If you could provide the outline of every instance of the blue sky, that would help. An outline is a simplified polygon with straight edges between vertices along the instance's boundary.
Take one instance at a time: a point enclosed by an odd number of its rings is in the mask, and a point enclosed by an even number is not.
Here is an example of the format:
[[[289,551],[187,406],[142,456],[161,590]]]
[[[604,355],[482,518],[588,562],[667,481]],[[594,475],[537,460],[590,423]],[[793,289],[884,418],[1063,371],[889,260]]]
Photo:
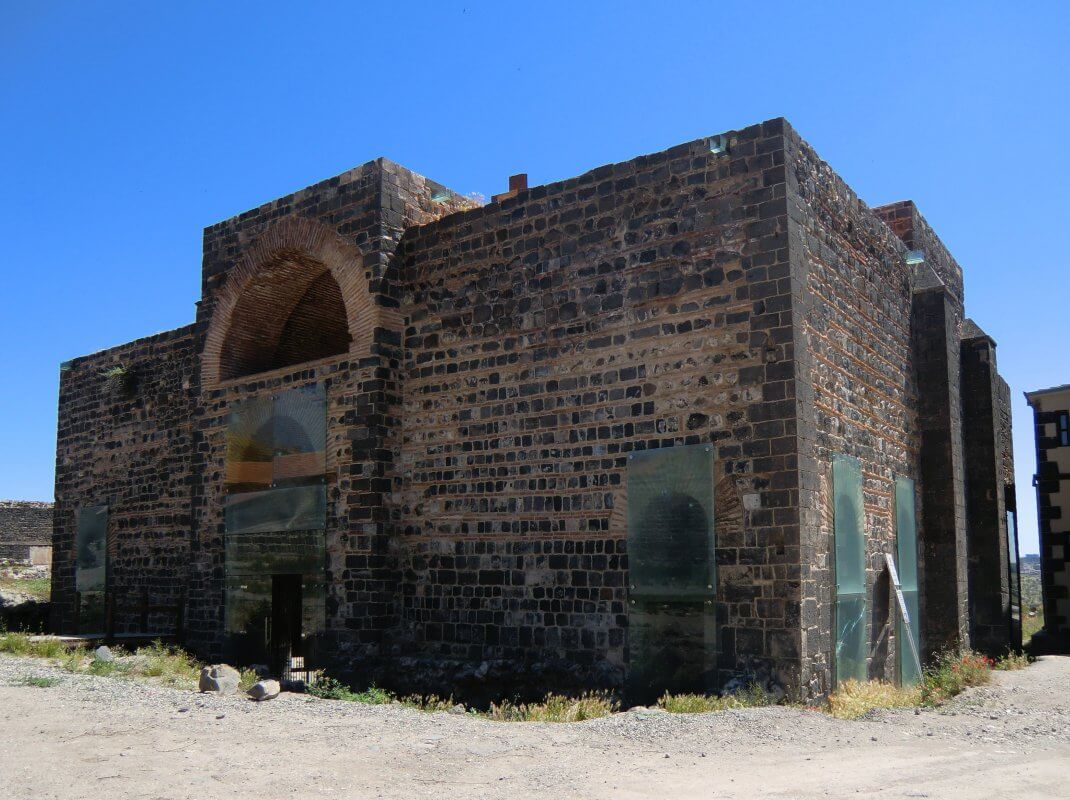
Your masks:
[[[1070,381],[1064,330],[1070,179],[1067,139],[1070,14],[1065,3],[968,3],[729,3],[616,3],[91,3],[5,2],[0,9],[0,176],[0,231],[5,247],[0,345],[5,390],[0,393],[0,498],[51,499],[58,364],[65,359],[187,323],[195,313],[202,227],[383,154],[462,192],[502,192],[510,173],[527,171],[533,185],[568,177],[590,168],[776,116],[785,116],[866,201],[874,205],[906,198],[914,199],[965,269],[968,312],[997,340],[1000,369],[1013,388],[1023,553],[1036,551],[1031,418],[1021,391]]]

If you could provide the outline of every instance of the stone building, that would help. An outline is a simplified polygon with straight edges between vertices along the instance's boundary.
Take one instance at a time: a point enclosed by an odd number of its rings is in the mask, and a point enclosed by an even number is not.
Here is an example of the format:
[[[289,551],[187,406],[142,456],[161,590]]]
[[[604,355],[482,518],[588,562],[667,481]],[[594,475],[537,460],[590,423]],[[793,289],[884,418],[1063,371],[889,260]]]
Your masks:
[[[2,500],[0,504],[0,560],[6,560],[45,566],[51,563],[52,532],[52,503],[45,502]]]
[[[1026,399],[1033,410],[1037,460],[1037,469],[1034,480],[1037,491],[1039,539],[1044,617],[1044,630],[1033,637],[1032,648],[1038,652],[1070,653],[1070,384],[1026,393]]]
[[[529,189],[523,179],[482,207],[383,158],[205,229],[201,296],[193,324],[65,363],[61,376],[56,491],[54,610],[59,629],[176,633],[203,655],[290,667],[296,660],[401,688],[511,691],[586,686],[627,687],[637,698],[669,689],[714,689],[739,674],[764,674],[798,695],[820,696],[843,677],[914,677],[896,616],[885,553],[897,559],[907,602],[919,615],[922,655],[959,641],[1002,650],[1013,640],[1006,523],[1011,486],[1008,389],[996,371],[994,342],[965,317],[962,270],[911,202],[869,209],[784,120],[776,119]]]

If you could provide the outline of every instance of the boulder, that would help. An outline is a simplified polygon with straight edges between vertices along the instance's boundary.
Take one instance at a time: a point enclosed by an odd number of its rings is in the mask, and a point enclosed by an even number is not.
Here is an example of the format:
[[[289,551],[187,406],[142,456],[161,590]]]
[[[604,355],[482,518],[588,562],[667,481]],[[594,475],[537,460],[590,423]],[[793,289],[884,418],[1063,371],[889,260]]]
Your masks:
[[[278,681],[271,679],[266,679],[258,682],[251,687],[247,693],[250,698],[258,702],[275,698],[279,695],[281,689]]]
[[[94,660],[102,662],[115,662],[115,657],[111,650],[106,646],[102,645],[94,651]]]
[[[218,664],[204,667],[201,672],[199,683],[200,692],[215,692],[223,694],[233,694],[237,692],[241,674],[234,668],[225,664]]]

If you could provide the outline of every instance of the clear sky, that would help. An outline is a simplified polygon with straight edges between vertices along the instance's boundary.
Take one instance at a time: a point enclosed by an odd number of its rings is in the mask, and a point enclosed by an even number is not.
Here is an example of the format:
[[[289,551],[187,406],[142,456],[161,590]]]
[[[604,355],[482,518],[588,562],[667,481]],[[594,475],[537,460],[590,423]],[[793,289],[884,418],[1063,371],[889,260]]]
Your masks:
[[[1036,552],[1031,415],[1021,392],[1070,381],[1066,338],[1070,148],[1070,3],[1030,3],[611,2],[245,3],[6,2],[0,5],[0,233],[5,246],[0,346],[4,390],[0,394],[0,498],[52,499],[58,366],[61,361],[191,321],[199,289],[201,228],[383,154],[462,193],[503,191],[509,174],[528,171],[532,185],[776,116],[785,116],[870,205],[912,198],[965,268],[968,313],[998,342],[999,367],[1013,388],[1022,552]]]

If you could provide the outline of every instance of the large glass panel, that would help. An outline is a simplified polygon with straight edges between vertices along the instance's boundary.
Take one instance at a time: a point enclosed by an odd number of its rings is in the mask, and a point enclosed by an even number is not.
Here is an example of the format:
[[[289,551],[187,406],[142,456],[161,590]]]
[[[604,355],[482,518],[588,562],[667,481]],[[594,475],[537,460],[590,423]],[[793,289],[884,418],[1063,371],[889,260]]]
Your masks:
[[[918,571],[915,485],[913,480],[898,476],[895,481],[895,502],[897,549],[897,569],[901,587],[911,624],[910,635],[916,651],[920,654],[920,619],[918,613]],[[898,610],[896,608],[898,656],[902,685],[914,685],[921,677],[907,638],[907,633]]]
[[[867,611],[865,565],[865,522],[863,500],[861,466],[857,459],[844,456],[833,456],[835,566],[836,574],[836,623],[835,678],[837,683],[850,678],[862,681],[867,680],[867,640],[865,629]]]
[[[106,596],[104,591],[78,592],[78,632],[84,634],[96,634],[106,632]]]
[[[76,539],[76,588],[78,592],[104,592],[106,582],[106,565],[108,510],[107,506],[81,508],[78,513]]]
[[[321,577],[311,577],[306,575],[303,580],[302,591],[302,636],[301,653],[304,657],[306,665],[310,666],[320,663],[318,658],[320,641],[326,627],[326,607],[327,587]]]
[[[269,488],[272,484],[272,470],[274,454],[273,403],[271,397],[258,397],[235,403],[232,407],[228,416],[226,462],[226,481],[227,491],[233,493],[249,492]]]
[[[321,485],[272,489],[249,493],[228,495],[225,500],[224,511],[226,533],[228,537],[236,534],[307,530],[323,530],[325,526],[326,510],[326,486]]]
[[[267,663],[271,621],[272,580],[271,575],[247,575],[243,576],[227,575],[226,580],[225,623],[228,657],[238,663]]]
[[[306,655],[304,644],[325,627],[325,551],[324,532],[326,520],[326,397],[322,383],[283,391],[270,398],[257,398],[235,405],[228,422],[227,457],[228,492],[224,504],[226,583],[226,627],[229,656],[238,663],[267,663],[283,675],[291,668],[286,655]]]
[[[1007,543],[1008,551],[1008,566],[1011,638],[1011,646],[1018,649],[1022,644],[1021,607],[1021,588],[1018,551],[1016,513],[1013,509],[1006,512]]]
[[[325,569],[324,532],[320,530],[297,530],[233,533],[228,533],[225,538],[226,573],[233,575],[274,574],[322,574]]]
[[[322,481],[325,471],[326,431],[326,411],[325,390],[321,383],[282,392],[276,396],[274,411],[274,451],[273,478],[275,486],[297,485]]]
[[[711,446],[697,445],[645,451],[631,455],[628,462],[628,558],[631,592],[648,597],[678,597],[688,595],[709,597],[715,585],[715,560],[713,530],[713,455]]]
[[[638,702],[649,702],[665,691],[708,691],[716,685],[717,628],[715,614],[714,461],[712,445],[694,445],[659,449],[630,454],[628,462],[629,678],[629,697]]]

